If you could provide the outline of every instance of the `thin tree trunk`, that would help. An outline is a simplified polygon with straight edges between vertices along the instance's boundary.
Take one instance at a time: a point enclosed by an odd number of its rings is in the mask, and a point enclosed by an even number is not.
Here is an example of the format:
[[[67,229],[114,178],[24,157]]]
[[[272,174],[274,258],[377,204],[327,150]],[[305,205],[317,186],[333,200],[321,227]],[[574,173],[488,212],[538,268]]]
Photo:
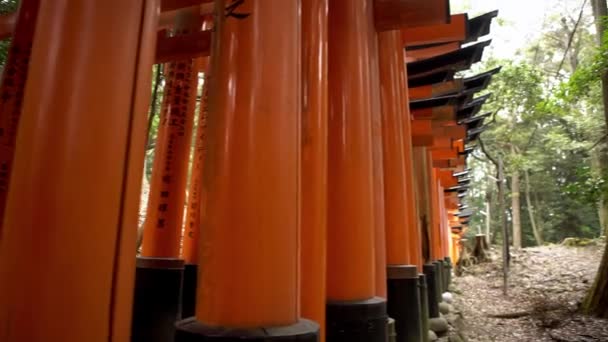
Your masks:
[[[509,235],[507,225],[506,208],[504,196],[505,192],[505,186],[504,167],[502,157],[498,157],[498,197],[500,212],[501,222],[503,237],[503,293],[506,297],[508,293],[508,277],[510,260],[509,245]]]
[[[528,170],[524,170],[525,183],[525,196],[527,205],[527,209],[533,232],[536,241],[538,246],[541,246],[543,243],[543,239],[540,231],[538,228],[537,223],[534,212],[535,208],[532,203],[530,193],[530,181],[529,174]]]
[[[603,256],[595,281],[583,304],[583,309],[588,313],[608,318],[608,245],[607,243]],[[606,0],[594,0],[594,13],[598,30],[598,42],[603,42],[604,35],[606,28],[603,21],[604,17],[608,16],[608,10]],[[602,85],[606,131],[608,134],[608,73],[604,72],[602,75]]]
[[[605,249],[600,267],[594,283],[583,304],[583,310],[587,313],[596,315],[601,317],[608,318],[608,243]]]
[[[486,221],[485,234],[486,242],[489,246],[491,243],[491,204],[489,199],[490,198],[486,199]]]
[[[522,246],[521,218],[520,210],[521,206],[520,201],[520,176],[518,170],[513,170],[511,178],[511,192],[512,218],[513,240],[513,247],[516,249],[520,249]]]

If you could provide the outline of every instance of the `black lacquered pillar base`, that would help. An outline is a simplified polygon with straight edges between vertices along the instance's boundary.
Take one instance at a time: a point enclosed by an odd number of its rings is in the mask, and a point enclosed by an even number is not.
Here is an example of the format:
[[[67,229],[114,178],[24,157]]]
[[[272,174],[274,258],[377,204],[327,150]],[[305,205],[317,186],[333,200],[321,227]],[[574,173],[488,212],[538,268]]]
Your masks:
[[[192,264],[186,264],[184,267],[183,283],[182,294],[181,317],[193,317],[195,314],[196,294],[197,286],[197,281],[198,265]]]
[[[449,286],[451,285],[452,279],[452,271],[453,267],[451,258],[450,257],[446,257],[445,259],[446,267],[446,292],[449,291]]]
[[[402,265],[397,266],[389,266],[387,269],[387,292],[388,290],[387,307],[388,315],[396,321],[395,324],[397,335],[396,342],[420,342],[422,337],[422,318],[420,302],[420,294],[418,274],[416,266]]]
[[[436,272],[437,268],[435,264],[426,264],[423,266],[423,270],[426,277],[427,290],[428,310],[428,318],[435,318],[440,317],[439,313],[438,298],[437,294],[439,290],[438,288]]]
[[[387,303],[383,298],[376,297],[371,299],[363,301],[343,302],[327,302],[326,342],[386,342],[388,338],[388,326]]]
[[[256,341],[265,342],[275,341],[288,342],[319,342],[319,326],[317,323],[303,319],[297,323],[289,326],[273,327],[263,327],[246,329],[242,329],[218,327],[210,327],[198,321],[193,317],[178,322],[175,337],[175,342],[205,342],[209,341],[228,342]]]
[[[142,258],[138,257],[136,263],[135,289],[134,296],[132,330],[132,342],[173,342],[175,331],[175,323],[178,319],[181,311],[181,293],[184,268],[183,259]]]
[[[421,319],[422,325],[422,342],[429,342],[429,332],[430,328],[429,317],[428,292],[426,278],[426,274],[419,274],[418,282],[420,293],[421,315],[422,321]]]
[[[444,292],[444,283],[443,279],[444,273],[444,266],[443,261],[434,261],[433,264],[435,267],[435,276],[436,282],[435,280],[437,302],[439,303],[443,301],[442,295]]]

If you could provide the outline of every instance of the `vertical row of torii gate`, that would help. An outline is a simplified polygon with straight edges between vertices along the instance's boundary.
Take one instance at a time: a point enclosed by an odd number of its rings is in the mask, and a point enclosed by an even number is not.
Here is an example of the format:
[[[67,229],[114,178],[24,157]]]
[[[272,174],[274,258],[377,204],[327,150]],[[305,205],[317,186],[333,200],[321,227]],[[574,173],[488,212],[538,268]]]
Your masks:
[[[21,0],[19,12],[0,17],[0,37],[13,37],[0,90],[0,342],[59,341],[388,341],[389,315],[397,331],[396,341],[427,341],[428,319],[439,317],[438,304],[449,283],[452,263],[457,261],[470,210],[462,201],[469,182],[466,160],[489,114],[478,114],[489,96],[475,96],[486,87],[498,69],[465,79],[456,75],[480,60],[488,41],[476,42],[488,33],[495,11],[470,20],[466,14],[450,15],[448,0]],[[136,258],[136,236],[153,64],[163,63],[166,76],[141,255]],[[195,115],[199,73],[206,74],[199,114]],[[189,175],[191,139],[196,141]]]

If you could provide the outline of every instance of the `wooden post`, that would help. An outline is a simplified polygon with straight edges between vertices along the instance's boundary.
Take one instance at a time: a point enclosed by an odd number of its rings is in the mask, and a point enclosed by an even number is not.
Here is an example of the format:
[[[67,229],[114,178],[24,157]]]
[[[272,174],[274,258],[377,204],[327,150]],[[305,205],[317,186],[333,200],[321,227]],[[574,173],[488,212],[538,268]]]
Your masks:
[[[300,165],[301,85],[300,0],[253,0],[242,3],[237,10],[250,15],[243,19],[226,16],[222,0],[216,3],[214,38],[210,68],[207,128],[208,150],[203,177],[205,200],[202,204],[201,223],[206,232],[201,235],[199,249],[200,267],[197,296],[196,316],[179,322],[175,341],[201,341],[249,339],[253,342],[279,338],[283,341],[318,341],[318,325],[306,320],[299,320],[299,237]]]
[[[157,138],[154,162],[150,184],[150,192],[143,237],[142,256],[154,258],[169,258],[180,259],[180,255],[187,179],[198,77],[198,71],[192,59],[169,62],[165,67],[166,81],[165,90]],[[197,13],[190,10],[183,10],[176,16],[175,35],[185,34],[200,29],[201,23],[200,17]]]
[[[186,211],[184,231],[182,242],[182,257],[184,261],[184,270],[182,292],[182,317],[190,317],[194,315],[198,272],[198,244],[200,233],[200,209],[201,203],[204,199],[202,191],[202,174],[205,161],[205,157],[207,145],[206,136],[206,125],[207,117],[206,108],[207,88],[204,84],[199,105],[198,118],[195,139],[195,143],[192,160],[192,167],[189,184]],[[207,76],[209,61],[207,57],[195,59],[193,66],[193,77],[198,77],[197,73],[202,70]]]
[[[23,0],[20,6],[16,30],[13,36],[2,78],[2,82],[0,86],[0,244],[2,240],[3,221],[8,193],[17,132],[22,110],[24,93],[30,65],[32,43],[33,42],[36,21],[40,0]]]
[[[369,341],[383,341],[387,338],[386,325],[386,300],[376,297],[375,241],[373,162],[371,117],[374,106],[371,98],[373,84],[370,64],[375,62],[369,54],[373,47],[370,35],[375,34],[372,1],[329,0],[329,44],[332,48],[329,54],[329,122],[328,225],[327,294],[328,298],[327,317],[328,323],[327,340],[331,342],[357,338]],[[367,314],[355,319],[351,315],[363,309]]]
[[[403,119],[408,120],[406,108],[403,104],[405,71],[404,55],[401,42],[400,31],[393,30],[378,33],[380,62],[382,113],[383,162],[385,186],[384,190],[386,222],[386,257],[387,279],[383,279],[388,285],[388,313],[395,321],[398,342],[420,341],[423,333],[422,328],[420,298],[420,292],[418,288],[418,269],[416,265],[411,265],[413,252],[409,250],[410,240],[408,225],[408,217],[416,214],[408,211],[407,198],[408,193],[405,170],[406,166],[404,152]]]
[[[327,159],[328,81],[327,77],[328,31],[328,0],[308,0],[302,2],[302,64],[303,96],[301,137],[302,151],[301,221],[302,226],[301,239],[301,316],[319,322],[321,342],[325,340],[326,267],[327,223]]]
[[[134,270],[137,217],[143,166],[147,107],[149,103],[152,65],[155,47],[158,1],[103,1],[57,0],[41,2],[31,57],[31,63],[17,139],[10,188],[19,190],[9,192],[0,260],[0,340],[8,342],[35,341],[129,341]],[[107,27],[120,28],[120,35]]]

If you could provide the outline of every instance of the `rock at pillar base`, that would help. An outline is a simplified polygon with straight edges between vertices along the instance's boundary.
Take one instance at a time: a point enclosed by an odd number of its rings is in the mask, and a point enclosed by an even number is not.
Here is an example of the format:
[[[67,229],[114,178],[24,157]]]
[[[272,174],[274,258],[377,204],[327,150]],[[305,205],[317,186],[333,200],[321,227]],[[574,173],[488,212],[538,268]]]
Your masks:
[[[431,330],[429,330],[428,333],[428,340],[431,341],[437,341],[438,339],[438,335],[437,337],[436,333]]]
[[[439,310],[441,314],[446,315],[453,311],[453,309],[451,305],[447,303],[443,302],[441,303],[439,303]]]
[[[437,317],[439,318],[431,318],[429,322],[430,324],[430,330],[438,334],[443,333],[448,331],[449,327],[448,323],[446,319],[442,317]]]

